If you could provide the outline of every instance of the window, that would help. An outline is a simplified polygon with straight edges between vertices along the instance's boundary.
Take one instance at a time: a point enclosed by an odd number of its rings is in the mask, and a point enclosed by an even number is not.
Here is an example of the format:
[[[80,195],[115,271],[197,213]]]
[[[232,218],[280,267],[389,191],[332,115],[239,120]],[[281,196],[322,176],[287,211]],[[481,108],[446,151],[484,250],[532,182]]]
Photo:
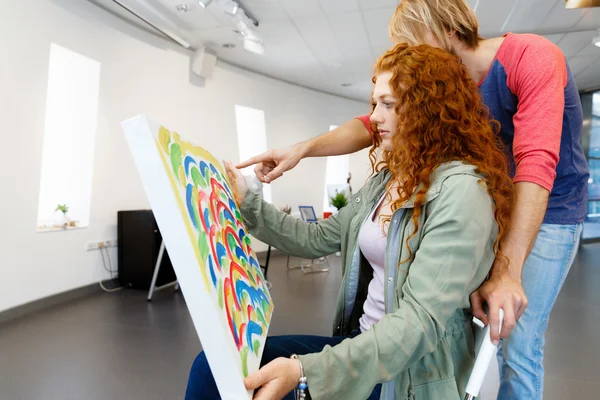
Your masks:
[[[336,190],[339,191],[347,187],[347,183],[349,172],[349,155],[343,155],[339,156],[331,156],[327,157],[326,172],[323,209],[325,211],[336,211],[335,207],[330,205],[330,198]],[[330,132],[338,127],[334,125],[330,125]]]
[[[239,153],[240,161],[246,160],[267,150],[267,144],[264,111],[242,106],[236,104],[235,111],[237,128]],[[258,186],[260,182],[254,179],[255,175],[253,171],[253,166],[242,169],[242,174],[247,177],[247,180],[254,181]],[[271,202],[272,198],[270,185],[262,185],[262,193],[265,201]]]
[[[584,132],[583,136],[587,136],[585,132],[587,129],[589,136],[589,141],[587,151],[587,157],[590,170],[590,177],[588,183],[589,198],[588,207],[588,213],[584,224],[583,239],[588,240],[592,239],[596,240],[600,239],[600,90],[591,94],[586,94],[582,96],[582,102],[584,106]]]
[[[90,214],[95,134],[96,133],[100,75],[100,63],[94,60],[52,43],[50,49],[50,55],[42,162],[38,215],[38,229],[43,231],[65,225],[65,221],[71,220],[68,226],[88,227]],[[56,211],[58,205],[67,205],[66,220],[60,211]]]

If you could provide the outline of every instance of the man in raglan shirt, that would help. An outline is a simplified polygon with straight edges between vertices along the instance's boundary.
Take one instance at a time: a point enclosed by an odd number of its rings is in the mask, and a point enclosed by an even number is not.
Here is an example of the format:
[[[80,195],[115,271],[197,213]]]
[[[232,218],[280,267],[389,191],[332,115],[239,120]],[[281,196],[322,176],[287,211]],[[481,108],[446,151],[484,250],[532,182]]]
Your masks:
[[[398,7],[390,23],[390,34],[393,42],[407,42],[411,45],[426,44],[443,48],[460,56],[472,79],[478,83],[482,96],[492,115],[502,125],[499,134],[510,156],[515,186],[515,198],[509,227],[500,251],[511,261],[507,266],[499,256],[492,267],[490,278],[471,297],[473,315],[492,324],[493,340],[501,338],[498,354],[501,371],[499,399],[543,399],[543,357],[544,337],[550,312],[576,255],[587,207],[587,185],[589,170],[580,142],[582,123],[582,110],[577,88],[564,56],[559,48],[541,36],[526,34],[508,34],[494,39],[481,39],[478,35],[478,24],[474,12],[464,0],[404,0]],[[260,180],[269,183],[296,165],[303,158],[351,153],[372,145],[369,116],[363,116],[348,122],[337,129],[310,140],[287,148],[268,151],[240,164],[238,168],[256,164],[255,172]],[[501,336],[497,335],[500,307],[505,315]],[[489,306],[488,317],[482,312],[482,302]]]

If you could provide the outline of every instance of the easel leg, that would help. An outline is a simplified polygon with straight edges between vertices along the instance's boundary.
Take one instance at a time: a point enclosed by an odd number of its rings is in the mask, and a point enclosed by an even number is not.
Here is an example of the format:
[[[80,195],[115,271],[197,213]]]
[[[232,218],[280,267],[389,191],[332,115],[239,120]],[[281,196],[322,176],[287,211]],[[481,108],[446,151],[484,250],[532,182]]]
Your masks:
[[[156,287],[156,283],[157,279],[159,273],[163,255],[165,250],[165,246],[164,241],[162,241],[154,270],[153,276],[150,287],[147,299],[149,301],[151,301]]]

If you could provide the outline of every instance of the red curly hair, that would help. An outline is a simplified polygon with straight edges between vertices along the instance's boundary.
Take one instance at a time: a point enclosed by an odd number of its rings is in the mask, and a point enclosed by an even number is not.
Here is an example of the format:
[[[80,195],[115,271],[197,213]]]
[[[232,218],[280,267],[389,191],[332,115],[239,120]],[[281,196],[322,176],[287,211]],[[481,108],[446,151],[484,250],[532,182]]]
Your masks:
[[[418,219],[423,209],[426,193],[430,186],[430,175],[441,164],[452,161],[463,161],[476,167],[476,171],[484,177],[481,182],[485,184],[494,204],[494,216],[500,230],[494,244],[494,251],[499,254],[499,243],[506,231],[511,205],[513,184],[508,172],[507,156],[503,151],[503,146],[497,134],[499,123],[489,117],[489,111],[482,101],[477,86],[458,57],[444,50],[425,45],[413,46],[398,44],[379,59],[375,68],[374,84],[379,73],[391,72],[390,87],[397,100],[395,112],[398,116],[396,130],[392,137],[393,151],[383,151],[382,162],[376,164],[375,153],[381,142],[376,125],[372,125],[374,144],[369,154],[374,172],[386,167],[393,176],[387,186],[387,196],[391,199],[391,191],[395,189],[400,197],[392,203],[392,211],[398,210],[415,192],[415,202],[412,216],[415,230],[406,241],[410,259],[413,255],[407,242],[418,232]]]

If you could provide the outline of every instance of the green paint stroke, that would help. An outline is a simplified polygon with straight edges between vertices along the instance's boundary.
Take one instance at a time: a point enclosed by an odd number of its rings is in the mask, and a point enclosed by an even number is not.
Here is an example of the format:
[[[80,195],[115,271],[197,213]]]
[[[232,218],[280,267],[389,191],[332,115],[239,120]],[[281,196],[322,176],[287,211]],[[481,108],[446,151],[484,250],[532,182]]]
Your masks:
[[[240,353],[242,365],[242,370],[244,377],[248,377],[248,365],[247,365],[249,349],[246,345],[241,349]]]
[[[193,166],[192,165],[191,172],[191,177],[193,182],[196,187],[201,185],[202,177],[197,167]]]
[[[195,189],[192,194],[192,201],[194,205],[197,205],[193,208],[193,212],[195,220],[197,224],[197,228],[200,230],[202,226],[201,217],[199,213],[199,210],[197,206],[198,204],[198,193]]]
[[[223,289],[223,283],[221,279],[219,279],[218,286],[218,300],[220,309],[222,309],[224,308]]]
[[[259,356],[260,344],[260,342],[259,341],[255,339],[253,342],[253,345],[254,353],[256,356],[257,357]]]
[[[267,326],[268,325],[265,319],[261,309],[259,308],[257,308],[256,311],[257,314],[259,319],[263,324],[265,326]]]
[[[256,286],[256,282],[257,283],[252,274],[249,274],[248,276],[253,286]]]
[[[243,292],[241,298],[242,303],[250,304],[252,303],[252,299],[251,299],[249,294],[247,292]]]
[[[228,235],[227,236],[227,241],[229,248],[232,252],[233,254],[235,251],[235,249],[237,245],[237,242],[234,237],[230,234]]]
[[[263,299],[261,303],[263,309],[268,310],[270,307],[269,303],[265,300]]]
[[[181,167],[182,163],[182,154],[180,145],[176,143],[172,143],[170,147],[170,155],[173,171],[177,178],[180,183],[179,168]]]
[[[198,245],[201,257],[203,261],[207,260],[209,252],[209,248],[208,241],[206,235],[200,235],[198,238]]]

